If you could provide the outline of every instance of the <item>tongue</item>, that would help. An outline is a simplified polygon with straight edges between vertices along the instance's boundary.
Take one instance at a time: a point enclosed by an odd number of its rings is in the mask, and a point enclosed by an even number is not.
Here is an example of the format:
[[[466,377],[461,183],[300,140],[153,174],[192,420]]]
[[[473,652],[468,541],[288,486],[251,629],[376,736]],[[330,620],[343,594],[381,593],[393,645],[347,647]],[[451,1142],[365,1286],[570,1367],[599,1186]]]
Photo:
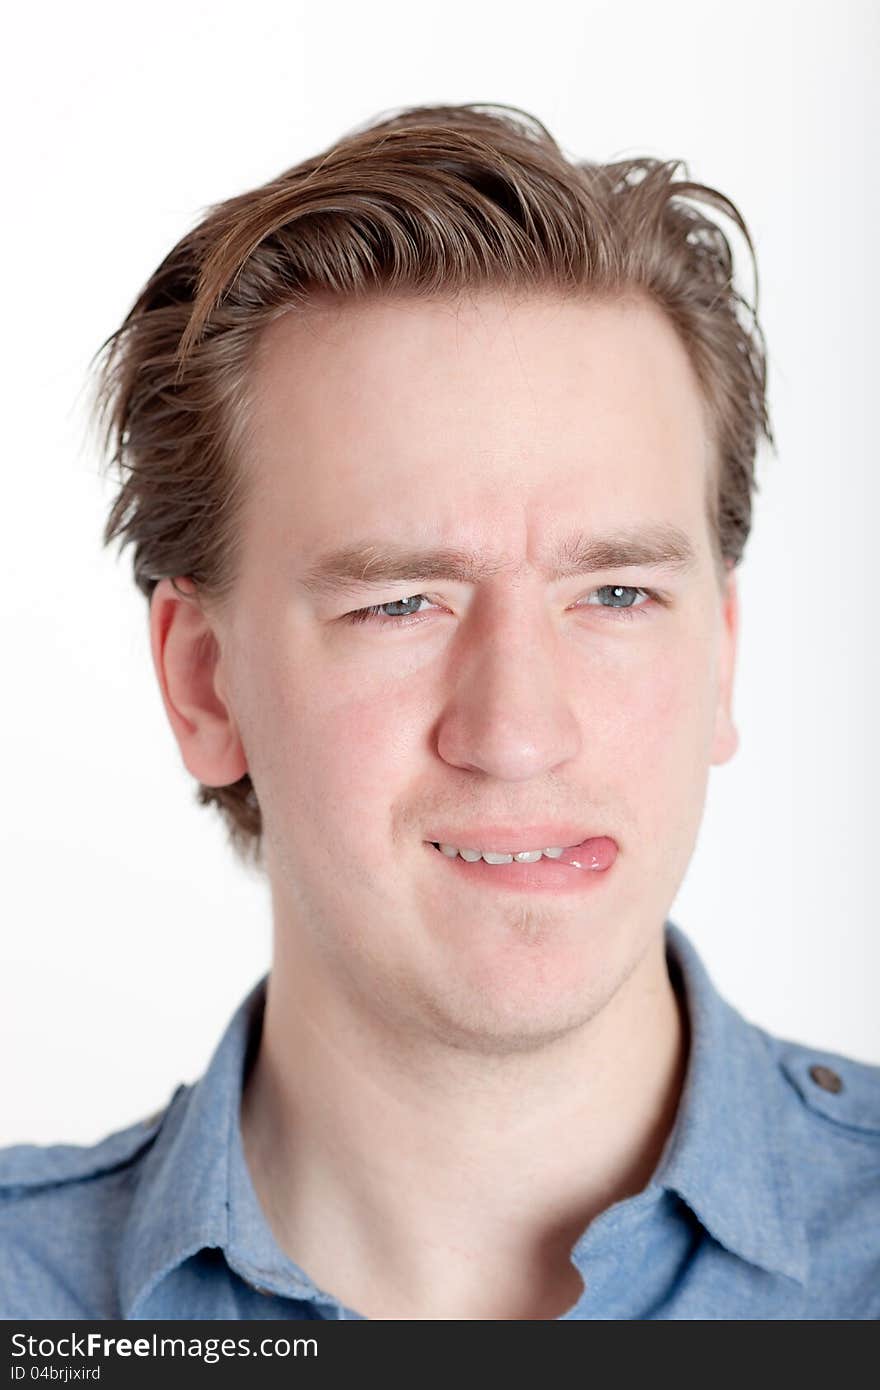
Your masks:
[[[608,837],[590,837],[578,845],[564,849],[562,855],[556,862],[587,870],[600,871],[606,869],[613,863],[617,853],[616,841]]]

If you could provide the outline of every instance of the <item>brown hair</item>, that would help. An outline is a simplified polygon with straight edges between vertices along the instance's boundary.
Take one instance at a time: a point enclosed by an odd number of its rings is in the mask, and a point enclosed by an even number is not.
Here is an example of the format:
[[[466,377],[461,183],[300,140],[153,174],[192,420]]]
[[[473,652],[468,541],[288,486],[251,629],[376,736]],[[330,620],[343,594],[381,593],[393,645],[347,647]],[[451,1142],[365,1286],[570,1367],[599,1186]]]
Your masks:
[[[542,123],[516,106],[472,103],[458,106],[417,106],[369,123],[263,185],[211,207],[156,268],[118,329],[102,343],[94,406],[104,449],[121,480],[102,539],[133,545],[134,580],[149,600],[160,577],[190,577],[204,603],[222,609],[235,583],[246,471],[240,466],[249,418],[248,374],[259,330],[282,313],[306,307],[316,293],[350,299],[381,293],[428,297],[497,288],[611,296],[637,290],[659,303],[681,336],[702,388],[716,452],[716,478],[706,501],[717,564],[738,564],[749,533],[759,435],[775,448],[766,406],[766,353],[757,315],[758,281],[754,247],[740,212],[723,193],[689,179],[685,161],[641,157],[605,164],[570,160]],[[262,863],[262,813],[249,775],[226,787],[198,786],[196,801],[216,806],[225,821],[231,845],[244,864]],[[732,219],[747,242],[754,268],[754,308],[734,289],[732,250],[722,230],[690,204],[705,203]]]

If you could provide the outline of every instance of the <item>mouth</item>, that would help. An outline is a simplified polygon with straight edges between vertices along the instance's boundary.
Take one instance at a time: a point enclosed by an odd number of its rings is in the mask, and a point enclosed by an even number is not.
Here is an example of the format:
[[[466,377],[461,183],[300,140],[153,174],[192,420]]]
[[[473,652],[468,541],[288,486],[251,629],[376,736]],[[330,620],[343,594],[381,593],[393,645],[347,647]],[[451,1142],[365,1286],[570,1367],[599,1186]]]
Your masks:
[[[478,886],[506,890],[537,892],[581,892],[594,887],[606,880],[618,856],[618,845],[608,836],[589,836],[579,843],[563,847],[550,847],[550,851],[525,851],[511,852],[464,849],[464,854],[453,845],[440,841],[425,842],[427,849],[440,857],[451,873],[461,880]]]

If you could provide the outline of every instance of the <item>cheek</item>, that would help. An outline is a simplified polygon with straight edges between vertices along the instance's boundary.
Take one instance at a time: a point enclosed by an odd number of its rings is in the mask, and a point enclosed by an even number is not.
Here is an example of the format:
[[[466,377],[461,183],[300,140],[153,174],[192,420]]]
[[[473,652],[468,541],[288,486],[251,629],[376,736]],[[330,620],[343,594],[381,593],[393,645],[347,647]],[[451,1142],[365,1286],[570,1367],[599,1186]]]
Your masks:
[[[611,783],[618,795],[626,799],[634,818],[648,827],[662,821],[667,825],[679,818],[689,827],[705,792],[713,728],[714,700],[712,673],[705,643],[696,634],[677,643],[674,661],[665,651],[616,682],[607,706],[615,711],[603,723],[606,764]]]
[[[387,850],[388,822],[395,794],[411,765],[418,717],[411,700],[404,709],[400,701],[401,682],[388,682],[384,689],[371,682],[369,696],[364,694],[364,683],[335,667],[330,678],[320,665],[307,659],[276,661],[265,683],[264,722],[266,733],[271,729],[271,747],[264,750],[265,771],[274,787],[272,800],[288,825],[297,825],[300,836],[335,844],[355,842],[369,852],[371,841]]]

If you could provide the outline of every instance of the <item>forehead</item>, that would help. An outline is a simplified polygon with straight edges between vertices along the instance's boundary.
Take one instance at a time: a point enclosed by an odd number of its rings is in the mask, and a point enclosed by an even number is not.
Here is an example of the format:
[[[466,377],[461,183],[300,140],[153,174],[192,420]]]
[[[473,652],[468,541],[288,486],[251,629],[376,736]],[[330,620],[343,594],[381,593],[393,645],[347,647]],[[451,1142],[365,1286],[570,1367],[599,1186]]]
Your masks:
[[[296,540],[307,549],[335,544],[360,531],[481,544],[491,530],[515,515],[551,532],[576,520],[596,526],[673,521],[700,527],[712,454],[705,405],[686,350],[662,311],[643,297],[617,302],[538,296],[517,299],[494,292],[449,300],[393,299],[323,305],[276,320],[261,336],[252,371],[253,414],[247,464],[251,474],[251,521],[266,542]]]

